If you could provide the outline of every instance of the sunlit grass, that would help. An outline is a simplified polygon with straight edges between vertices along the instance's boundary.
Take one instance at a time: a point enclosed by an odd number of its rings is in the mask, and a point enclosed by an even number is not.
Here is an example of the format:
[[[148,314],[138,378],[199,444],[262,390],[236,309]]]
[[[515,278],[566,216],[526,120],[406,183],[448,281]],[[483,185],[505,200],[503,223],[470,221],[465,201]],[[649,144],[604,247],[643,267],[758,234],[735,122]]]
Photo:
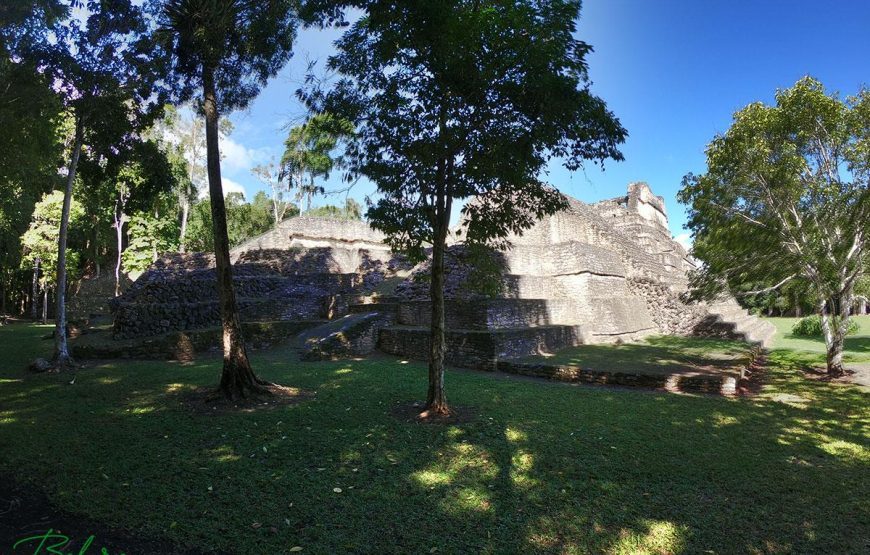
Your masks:
[[[255,353],[253,365],[265,379],[317,392],[306,402],[259,412],[221,415],[196,415],[181,401],[191,389],[218,384],[219,359],[203,359],[187,365],[157,361],[126,361],[84,369],[70,386],[68,376],[26,374],[25,363],[51,348],[43,329],[16,325],[0,329],[4,359],[0,368],[0,475],[43,489],[60,508],[147,537],[165,537],[194,550],[236,553],[282,553],[297,545],[307,553],[491,553],[860,553],[870,535],[870,455],[868,394],[855,387],[808,381],[803,374],[805,358],[818,355],[781,350],[771,353],[766,387],[756,398],[734,399],[633,392],[496,378],[483,372],[447,372],[447,390],[450,403],[474,408],[476,418],[460,424],[421,424],[394,416],[394,406],[422,399],[426,384],[426,365],[383,358],[350,362],[296,363],[291,348]],[[698,356],[711,349],[740,356],[739,345],[685,341],[647,346],[670,351],[669,360]],[[620,347],[601,348],[601,357],[620,356]]]
[[[774,339],[773,348],[820,355],[824,355],[826,351],[824,340],[820,337],[814,338],[795,336],[791,333],[793,326],[799,318],[775,317],[764,319],[777,327],[777,334]],[[846,336],[844,359],[848,362],[861,362],[870,361],[870,315],[852,316],[859,326],[859,332]],[[820,363],[824,363],[824,356],[818,356],[812,357],[805,355],[807,359]]]

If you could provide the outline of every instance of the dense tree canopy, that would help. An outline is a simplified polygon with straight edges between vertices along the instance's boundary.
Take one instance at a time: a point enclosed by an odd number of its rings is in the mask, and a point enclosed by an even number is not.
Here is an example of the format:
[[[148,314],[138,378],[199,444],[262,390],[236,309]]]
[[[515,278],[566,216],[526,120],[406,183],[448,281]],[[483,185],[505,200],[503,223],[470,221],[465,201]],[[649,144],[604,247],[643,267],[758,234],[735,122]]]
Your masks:
[[[234,192],[227,195],[225,201],[229,243],[230,247],[234,247],[249,239],[266,232],[273,228],[272,211],[271,201],[263,191],[256,193],[252,202],[248,204],[241,193]],[[188,240],[189,250],[196,252],[214,252],[210,199],[203,199],[193,205],[190,219]],[[289,217],[299,213],[292,204],[285,214]]]
[[[21,236],[21,243],[23,250],[22,267],[29,270],[39,266],[40,272],[40,282],[43,287],[52,287],[56,286],[57,254],[57,247],[59,227],[63,209],[64,195],[62,191],[56,190],[44,195],[42,199],[35,205],[30,224],[27,231]],[[70,224],[72,228],[82,234],[81,226],[84,219],[84,211],[79,202],[74,201],[70,208]],[[70,250],[68,256],[74,274],[80,253]]]
[[[0,215],[0,314],[7,310],[7,300],[21,276],[16,273],[21,257],[20,237],[28,227],[34,207],[43,194],[61,185],[57,170],[66,137],[61,100],[52,88],[51,78],[40,72],[34,51],[40,47],[47,38],[50,27],[67,13],[67,7],[57,0],[40,0],[33,2],[7,2],[0,7],[0,126],[4,131],[0,136]]]
[[[85,17],[68,19],[51,27],[52,39],[40,42],[29,52],[52,81],[52,88],[57,92],[74,124],[72,147],[67,168],[64,208],[61,219],[58,243],[56,315],[54,366],[59,369],[69,367],[72,361],[66,339],[66,254],[69,210],[80,156],[85,145],[94,157],[101,156],[111,159],[128,147],[138,131],[147,127],[163,106],[162,68],[155,57],[149,26],[141,5],[130,0],[88,0],[77,3],[84,8]]]
[[[855,285],[868,268],[868,238],[870,234],[870,91],[865,89],[847,100],[826,93],[821,83],[806,76],[789,89],[777,91],[775,107],[756,102],[737,112],[730,130],[715,137],[707,149],[707,173],[700,176],[687,175],[679,198],[690,206],[689,228],[694,232],[694,255],[704,263],[692,279],[696,292],[705,297],[747,283],[761,283],[770,291],[796,281],[800,291],[811,291],[817,311],[822,317],[828,348],[828,371],[834,374],[842,373],[842,340],[847,327]]]

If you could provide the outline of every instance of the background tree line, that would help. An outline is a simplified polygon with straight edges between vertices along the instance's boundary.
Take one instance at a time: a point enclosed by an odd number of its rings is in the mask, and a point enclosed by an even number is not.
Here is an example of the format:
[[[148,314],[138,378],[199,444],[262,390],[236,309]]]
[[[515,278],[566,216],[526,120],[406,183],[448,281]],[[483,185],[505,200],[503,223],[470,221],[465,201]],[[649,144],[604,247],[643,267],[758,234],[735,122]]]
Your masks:
[[[65,274],[72,280],[114,275],[117,295],[127,273],[144,271],[163,251],[213,251],[214,243],[210,201],[207,196],[204,120],[194,104],[175,106],[168,104],[158,108],[151,119],[135,129],[118,120],[106,133],[105,145],[82,145],[72,185]],[[66,27],[70,16],[66,3],[46,0],[26,9],[13,5],[0,11],[0,122],[9,131],[0,137],[0,300],[0,314],[54,317],[59,233],[62,216],[66,168],[76,143],[76,117],[44,66],[47,54],[38,52],[48,30]],[[248,200],[240,192],[227,195],[226,206],[230,247],[267,231],[284,219],[299,214],[298,206],[305,202],[308,216],[362,218],[362,207],[350,197],[340,204],[310,208],[312,196],[326,192],[318,184],[338,162],[330,155],[336,141],[315,125],[303,124],[290,130],[283,160],[273,168],[273,182]],[[232,134],[232,123],[222,117],[218,126],[223,137]],[[251,169],[261,179],[266,165]]]

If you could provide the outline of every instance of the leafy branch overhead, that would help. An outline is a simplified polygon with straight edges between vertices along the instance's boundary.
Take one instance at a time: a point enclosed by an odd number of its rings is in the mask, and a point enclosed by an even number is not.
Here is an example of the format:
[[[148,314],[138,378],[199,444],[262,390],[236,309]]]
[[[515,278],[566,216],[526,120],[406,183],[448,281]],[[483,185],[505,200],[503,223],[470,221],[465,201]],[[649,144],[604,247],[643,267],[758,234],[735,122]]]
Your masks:
[[[355,123],[358,141],[347,153],[351,169],[377,182],[382,197],[368,213],[370,220],[393,239],[395,247],[420,255],[422,245],[434,243],[434,220],[439,184],[444,185],[445,198],[463,199],[479,195],[481,201],[466,208],[468,239],[483,242],[503,237],[564,206],[560,194],[537,180],[548,159],[559,156],[569,169],[579,169],[587,160],[623,159],[617,147],[627,134],[602,100],[590,92],[585,57],[592,47],[574,38],[580,2],[405,2],[390,9],[384,2],[364,2],[365,15],[336,43],[340,52],[328,60],[329,68],[341,76],[330,92],[306,91],[303,96],[315,111],[337,114]]]
[[[432,246],[431,281],[432,316],[429,365],[430,384],[425,413],[448,413],[444,391],[444,253],[454,202],[475,198],[462,209],[466,242],[502,246],[509,235],[530,227],[537,219],[567,206],[564,196],[539,180],[550,158],[560,158],[568,169],[577,170],[587,161],[622,160],[618,147],[627,133],[602,100],[591,93],[585,59],[592,47],[575,37],[580,1],[447,1],[411,0],[399,3],[374,0],[365,2],[313,2],[302,15],[318,23],[345,23],[344,9],[354,8],[363,12],[336,43],[337,53],[329,58],[326,66],[339,77],[328,91],[313,77],[299,94],[315,114],[328,114],[351,123],[356,133],[344,151],[349,174],[365,176],[377,185],[379,195],[366,214],[372,226],[384,232],[392,248],[420,261]]]

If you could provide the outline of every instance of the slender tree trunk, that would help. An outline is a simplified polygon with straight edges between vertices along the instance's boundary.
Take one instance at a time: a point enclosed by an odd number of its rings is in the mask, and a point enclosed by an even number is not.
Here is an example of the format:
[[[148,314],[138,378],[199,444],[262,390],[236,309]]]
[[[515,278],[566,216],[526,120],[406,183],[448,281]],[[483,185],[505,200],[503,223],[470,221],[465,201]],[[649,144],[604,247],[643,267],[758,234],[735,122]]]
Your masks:
[[[312,187],[308,190],[307,195],[306,210],[306,214],[310,213],[313,194],[313,178],[312,176],[310,187]]]
[[[185,240],[190,210],[190,205],[189,196],[186,195],[184,199],[182,199],[182,205],[181,224],[179,242],[179,251],[183,254],[186,250]]]
[[[123,204],[119,201],[116,205],[115,217],[116,239],[117,250],[116,265],[114,274],[115,280],[115,291],[114,296],[117,297],[121,295],[120,286],[120,278],[122,258],[123,240],[123,228],[126,218],[124,212]]]
[[[429,383],[424,415],[448,415],[450,412],[445,393],[444,382],[445,377],[444,364],[446,352],[444,283],[445,285],[444,255],[446,248],[446,239],[449,223],[451,202],[443,181],[438,188],[433,230],[434,234],[430,290],[432,310],[430,330]]]
[[[95,268],[96,276],[94,277],[99,278],[100,276],[99,247],[99,219],[95,217],[92,219],[92,223],[94,231],[93,246],[93,257]]]
[[[204,109],[206,121],[206,140],[207,168],[212,216],[216,269],[220,301],[220,310],[223,333],[223,367],[219,390],[226,398],[233,399],[243,398],[252,393],[265,393],[269,391],[262,386],[269,384],[255,376],[248,359],[244,343],[233,285],[225,207],[221,181],[218,120],[219,116],[214,86],[213,71],[204,67],[203,75],[204,97]]]
[[[182,207],[181,226],[179,240],[179,252],[186,253],[186,235],[191,205],[191,190],[188,188],[193,186],[196,166],[198,160],[197,133],[197,128],[195,116],[191,122],[191,156],[189,168],[189,174],[190,186],[185,188],[183,200],[181,198]]]
[[[444,280],[444,254],[445,246],[443,242],[436,239],[433,249],[432,262],[431,288],[430,292],[432,309],[430,329],[430,347],[428,373],[429,381],[425,410],[430,414],[450,414],[444,388],[444,361],[446,353],[445,319]]]
[[[83,123],[80,116],[76,115],[75,137],[65,190],[58,244],[58,252],[56,286],[57,290],[56,299],[56,308],[55,345],[53,359],[53,364],[58,371],[72,366],[73,362],[69,352],[66,331],[66,315],[65,308],[66,286],[66,251],[72,193],[75,176],[83,141]]]
[[[114,296],[117,297],[120,295],[120,273],[121,261],[122,239],[122,224],[118,216],[118,212],[116,209],[115,217],[116,241],[117,250],[115,270],[114,274],[115,282],[115,287]]]
[[[41,323],[46,325],[47,321],[49,300],[49,290],[48,286],[45,286],[43,292],[42,314]]]
[[[280,220],[279,209],[279,201],[277,197],[277,192],[275,187],[273,187],[272,197],[273,211],[274,224],[273,229],[277,229]]]
[[[35,260],[32,282],[32,295],[31,318],[35,321],[38,316],[38,279],[41,260],[38,256]]]

